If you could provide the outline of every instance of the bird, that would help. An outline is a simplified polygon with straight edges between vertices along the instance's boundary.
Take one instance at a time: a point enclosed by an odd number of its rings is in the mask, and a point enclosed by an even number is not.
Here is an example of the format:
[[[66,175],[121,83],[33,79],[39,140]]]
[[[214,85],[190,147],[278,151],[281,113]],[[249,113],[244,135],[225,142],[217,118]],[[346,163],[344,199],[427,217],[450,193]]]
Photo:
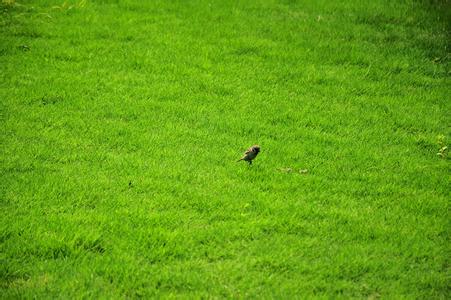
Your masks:
[[[247,161],[250,165],[252,164],[252,160],[257,156],[260,151],[260,146],[258,145],[253,145],[245,151],[244,155],[236,162],[238,162],[242,160]]]

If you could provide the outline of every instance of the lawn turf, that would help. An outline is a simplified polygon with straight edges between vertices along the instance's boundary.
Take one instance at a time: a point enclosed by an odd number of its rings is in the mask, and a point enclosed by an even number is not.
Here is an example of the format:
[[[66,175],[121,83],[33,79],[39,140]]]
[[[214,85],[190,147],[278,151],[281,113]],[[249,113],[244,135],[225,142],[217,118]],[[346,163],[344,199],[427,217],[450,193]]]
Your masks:
[[[450,165],[446,149],[450,138],[449,1],[133,1],[27,1],[1,0],[0,24],[1,208],[1,298],[262,298],[406,298],[449,299]],[[252,166],[236,161],[247,147],[258,143],[262,150]]]

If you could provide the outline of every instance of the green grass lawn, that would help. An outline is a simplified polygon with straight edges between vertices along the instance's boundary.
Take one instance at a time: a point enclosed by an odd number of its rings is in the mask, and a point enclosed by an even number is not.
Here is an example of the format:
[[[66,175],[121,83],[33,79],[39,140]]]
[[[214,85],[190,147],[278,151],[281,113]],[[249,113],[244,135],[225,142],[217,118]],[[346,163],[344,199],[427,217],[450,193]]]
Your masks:
[[[450,136],[449,24],[451,7],[448,0],[365,1],[287,0],[234,1],[18,0],[0,0],[0,39],[1,211],[1,298],[92,298],[205,298],[288,299],[323,298],[450,299],[450,162],[446,149]],[[252,165],[236,161],[252,144],[260,144],[261,152]]]

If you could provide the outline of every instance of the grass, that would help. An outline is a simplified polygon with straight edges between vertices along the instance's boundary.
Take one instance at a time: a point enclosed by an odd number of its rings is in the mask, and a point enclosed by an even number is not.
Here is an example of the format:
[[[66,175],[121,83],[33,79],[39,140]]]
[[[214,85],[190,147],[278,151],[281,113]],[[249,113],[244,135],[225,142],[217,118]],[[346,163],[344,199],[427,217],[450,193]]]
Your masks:
[[[447,151],[450,133],[449,64],[449,1],[112,1],[2,1],[0,22],[1,204],[1,298],[277,298],[400,298],[445,299],[450,296],[449,227],[450,166]],[[247,147],[258,142],[263,149],[251,167],[236,161]]]

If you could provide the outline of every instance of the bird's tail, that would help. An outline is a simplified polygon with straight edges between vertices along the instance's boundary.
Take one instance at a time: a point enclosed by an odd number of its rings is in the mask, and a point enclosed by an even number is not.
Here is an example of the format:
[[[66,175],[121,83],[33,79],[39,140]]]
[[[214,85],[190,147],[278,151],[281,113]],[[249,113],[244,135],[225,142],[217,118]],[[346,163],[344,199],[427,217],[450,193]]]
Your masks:
[[[237,162],[241,162],[239,161],[243,160],[243,158],[239,158],[241,159],[237,160]]]

